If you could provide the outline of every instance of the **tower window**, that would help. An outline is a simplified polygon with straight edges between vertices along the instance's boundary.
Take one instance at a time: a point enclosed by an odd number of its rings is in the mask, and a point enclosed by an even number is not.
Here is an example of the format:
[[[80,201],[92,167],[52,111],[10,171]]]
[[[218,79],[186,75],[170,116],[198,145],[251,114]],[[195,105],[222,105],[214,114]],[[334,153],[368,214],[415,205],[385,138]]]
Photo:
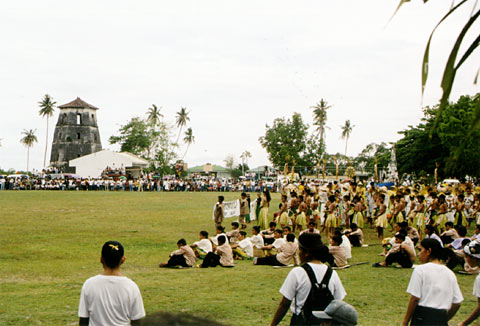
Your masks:
[[[94,137],[94,141],[97,141],[97,135],[95,133]]]
[[[62,133],[59,133],[59,139],[61,142],[62,138]]]
[[[77,125],[81,125],[82,123],[81,114],[79,113],[78,112],[76,116],[77,118]]]
[[[81,138],[81,137],[80,133],[77,133],[77,140],[80,140]]]

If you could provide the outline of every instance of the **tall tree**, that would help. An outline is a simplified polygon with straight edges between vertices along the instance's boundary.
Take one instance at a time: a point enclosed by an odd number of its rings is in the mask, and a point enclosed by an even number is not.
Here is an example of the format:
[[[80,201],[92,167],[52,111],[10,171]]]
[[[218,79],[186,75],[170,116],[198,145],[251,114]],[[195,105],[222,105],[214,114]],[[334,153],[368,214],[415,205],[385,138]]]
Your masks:
[[[161,107],[159,108],[154,104],[152,104],[152,107],[148,108],[147,115],[147,121],[149,121],[155,128],[162,117],[163,119],[163,114],[160,113],[161,109]]]
[[[233,169],[235,165],[235,160],[233,156],[234,155],[228,155],[224,160],[225,165],[230,171],[233,170]]]
[[[140,155],[147,159],[152,159],[149,156],[149,151],[156,136],[157,131],[154,131],[154,134],[150,133],[148,123],[144,120],[138,117],[134,117],[125,125],[120,127],[119,131],[120,135],[118,136],[111,136],[109,139],[110,144],[114,144],[119,143],[121,146],[121,151],[129,152],[136,155]]]
[[[320,138],[320,141],[322,147],[324,143],[324,141],[325,132],[327,117],[327,110],[331,108],[332,107],[328,104],[326,100],[322,99],[321,99],[319,103],[318,103],[314,106],[310,107],[313,109],[314,121],[314,126],[316,126],[316,130]]]
[[[179,132],[176,143],[178,144],[179,139],[181,134],[182,129],[187,123],[190,119],[188,115],[189,115],[189,113],[185,107],[181,107],[180,111],[176,113],[176,125],[179,129]]]
[[[29,170],[29,152],[31,147],[33,147],[34,143],[37,142],[38,142],[38,140],[35,134],[35,132],[36,130],[29,129],[31,130],[25,130],[21,133],[25,136],[22,138],[21,138],[20,142],[27,147],[27,173]]]
[[[348,141],[353,129],[356,126],[352,125],[351,126],[350,120],[346,120],[345,123],[346,124],[342,127],[341,125],[342,130],[341,139],[345,139],[345,156],[347,156],[347,149]]]
[[[185,137],[183,139],[187,146],[186,150],[182,158],[182,160],[184,159],[186,155],[191,144],[195,142],[195,138],[193,135],[193,133],[192,128],[188,128],[185,133]]]
[[[301,115],[298,113],[294,113],[291,119],[279,118],[275,119],[272,126],[266,125],[266,129],[265,136],[260,137],[259,140],[260,144],[265,148],[268,154],[270,162],[277,168],[284,167],[287,159],[291,162],[295,161],[297,165],[302,166],[305,164],[304,157],[304,153],[306,146],[309,126],[303,122]]]
[[[51,97],[50,95],[46,94],[42,100],[38,102],[38,103],[40,107],[39,115],[47,118],[46,121],[47,125],[46,132],[46,141],[45,145],[44,158],[43,166],[45,169],[46,165],[46,160],[48,145],[48,141],[49,121],[49,117],[53,116],[54,111],[54,107],[56,103]]]
[[[248,158],[250,158],[252,157],[250,152],[246,150],[246,151],[243,152],[240,157],[242,160],[242,175],[244,175],[244,169],[246,163],[248,166]]]

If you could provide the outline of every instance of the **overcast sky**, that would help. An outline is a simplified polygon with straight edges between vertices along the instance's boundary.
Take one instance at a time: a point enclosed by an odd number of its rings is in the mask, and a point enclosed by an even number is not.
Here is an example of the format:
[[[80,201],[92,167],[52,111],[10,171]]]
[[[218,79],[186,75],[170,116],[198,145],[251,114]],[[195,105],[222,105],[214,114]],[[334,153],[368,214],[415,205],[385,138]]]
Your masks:
[[[2,43],[0,54],[0,99],[2,126],[0,130],[0,168],[26,169],[26,148],[19,143],[23,129],[35,129],[39,141],[30,151],[30,168],[42,169],[45,144],[46,121],[38,115],[38,103],[47,92],[60,105],[79,97],[100,109],[97,116],[103,147],[118,150],[107,139],[132,117],[143,117],[152,103],[161,107],[166,120],[173,124],[176,112],[183,106],[189,110],[195,141],[185,159],[190,167],[208,162],[221,165],[230,153],[240,162],[239,155],[247,149],[253,155],[248,164],[252,167],[268,164],[267,154],[257,140],[265,133],[265,126],[278,117],[291,117],[294,112],[300,112],[305,122],[312,124],[312,107],[323,98],[333,107],[328,112],[326,143],[328,153],[344,152],[344,141],[338,138],[346,118],[354,125],[348,155],[357,155],[368,143],[399,140],[398,131],[419,123],[421,116],[420,68],[424,49],[430,32],[450,7],[452,1],[430,1],[425,5],[419,0],[404,5],[392,21],[388,22],[400,0],[226,1],[114,1],[4,1],[0,6],[0,32]],[[440,80],[446,58],[458,33],[472,9],[471,5],[453,16],[436,32],[431,49],[431,75],[422,104],[435,105],[440,97]],[[480,60],[476,53],[458,74],[452,97],[479,92],[473,81]],[[50,121],[48,155],[49,160],[54,127],[59,116],[57,109]]]

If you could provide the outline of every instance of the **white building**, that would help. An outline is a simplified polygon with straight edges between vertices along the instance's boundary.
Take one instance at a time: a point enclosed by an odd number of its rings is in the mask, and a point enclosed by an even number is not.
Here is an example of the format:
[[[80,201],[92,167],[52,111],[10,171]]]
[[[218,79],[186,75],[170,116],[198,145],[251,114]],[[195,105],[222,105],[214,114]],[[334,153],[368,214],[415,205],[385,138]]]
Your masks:
[[[137,156],[127,152],[115,152],[105,149],[100,151],[74,159],[69,161],[69,167],[75,167],[75,174],[83,178],[96,178],[100,176],[104,170],[108,167],[115,170],[115,169],[124,170],[133,177],[136,178],[139,176],[142,169],[148,167],[148,161],[145,160]]]

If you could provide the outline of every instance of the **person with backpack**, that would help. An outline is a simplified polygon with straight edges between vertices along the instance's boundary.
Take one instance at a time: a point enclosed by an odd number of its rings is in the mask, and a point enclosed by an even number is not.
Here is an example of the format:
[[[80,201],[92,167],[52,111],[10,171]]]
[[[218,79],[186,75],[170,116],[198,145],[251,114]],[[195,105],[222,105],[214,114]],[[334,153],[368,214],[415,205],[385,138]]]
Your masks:
[[[283,297],[275,313],[272,321],[270,325],[274,326],[279,324],[287,312],[289,307],[293,314],[290,325],[319,325],[323,322],[329,321],[316,318],[314,314],[318,311],[324,311],[332,300],[342,300],[346,295],[345,290],[337,273],[324,264],[328,256],[328,248],[322,243],[320,234],[304,233],[298,238],[299,250],[299,256],[302,266],[293,268],[287,276],[280,290]],[[312,287],[312,283],[317,285]]]

